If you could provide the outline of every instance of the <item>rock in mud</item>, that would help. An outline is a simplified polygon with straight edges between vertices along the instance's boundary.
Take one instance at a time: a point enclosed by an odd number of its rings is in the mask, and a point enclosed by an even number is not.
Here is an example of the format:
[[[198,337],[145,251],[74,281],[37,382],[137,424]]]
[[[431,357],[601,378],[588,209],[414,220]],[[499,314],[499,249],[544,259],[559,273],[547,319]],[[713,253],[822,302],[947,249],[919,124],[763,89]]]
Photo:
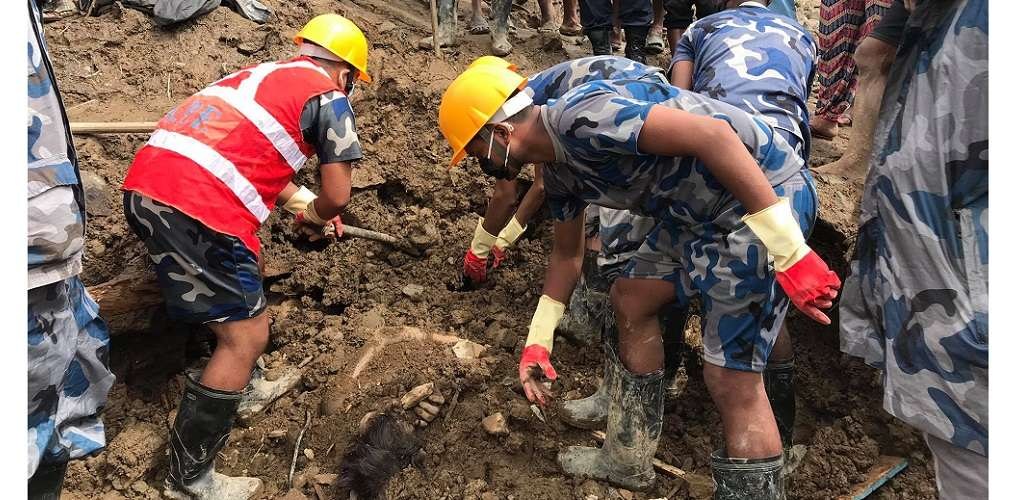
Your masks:
[[[715,486],[712,478],[706,475],[694,473],[687,473],[682,479],[687,485],[689,497],[700,500],[703,499],[709,499],[713,497]]]
[[[462,359],[476,359],[486,350],[485,346],[476,343],[465,339],[455,343],[452,349],[457,358]]]
[[[402,288],[402,293],[408,297],[414,298],[421,294],[425,289],[423,286],[415,284],[408,284]]]
[[[339,475],[335,473],[322,473],[314,476],[315,483],[326,486],[331,485],[335,482]]]
[[[406,393],[401,399],[401,405],[404,410],[409,410],[430,395],[431,395],[434,389],[434,382],[428,382],[428,383],[417,386]]]
[[[441,405],[445,403],[445,399],[443,395],[439,391],[435,391],[427,397],[428,401],[436,405]]]
[[[114,488],[118,490],[124,490],[151,470],[157,467],[163,456],[166,444],[166,431],[155,424],[139,422],[127,427],[110,442],[105,452],[107,463],[110,468]]]
[[[509,428],[505,418],[500,411],[494,414],[486,417],[482,420],[482,426],[487,433],[494,436],[505,436],[509,434]]]
[[[306,500],[309,498],[299,490],[295,488],[288,491],[284,496],[280,497],[280,500]]]

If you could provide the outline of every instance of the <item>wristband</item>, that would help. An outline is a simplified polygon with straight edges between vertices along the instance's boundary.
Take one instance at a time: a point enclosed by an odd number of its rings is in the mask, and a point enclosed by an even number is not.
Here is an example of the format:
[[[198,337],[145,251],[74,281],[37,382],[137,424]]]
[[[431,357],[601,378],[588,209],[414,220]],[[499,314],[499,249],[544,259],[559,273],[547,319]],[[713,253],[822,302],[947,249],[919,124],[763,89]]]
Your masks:
[[[741,219],[763,243],[773,258],[776,271],[783,272],[791,267],[811,251],[805,240],[798,222],[792,211],[788,197],[781,197],[778,202],[756,213],[745,216]]]
[[[565,311],[565,305],[557,301],[546,295],[542,295],[539,301],[531,321],[527,338],[525,342],[525,347],[536,344],[542,346],[551,353],[554,341],[554,333],[557,326]]]
[[[304,186],[301,186],[298,191],[293,194],[285,203],[283,207],[285,210],[295,215],[298,213],[303,212],[316,198],[316,194]]]
[[[495,244],[497,237],[487,232],[483,226],[484,219],[480,218],[476,227],[473,239],[470,246],[471,252],[477,257],[483,260],[488,258],[492,246]]]
[[[500,250],[504,250],[514,244],[526,230],[526,226],[521,226],[515,216],[511,218],[511,219],[499,234],[495,244]]]

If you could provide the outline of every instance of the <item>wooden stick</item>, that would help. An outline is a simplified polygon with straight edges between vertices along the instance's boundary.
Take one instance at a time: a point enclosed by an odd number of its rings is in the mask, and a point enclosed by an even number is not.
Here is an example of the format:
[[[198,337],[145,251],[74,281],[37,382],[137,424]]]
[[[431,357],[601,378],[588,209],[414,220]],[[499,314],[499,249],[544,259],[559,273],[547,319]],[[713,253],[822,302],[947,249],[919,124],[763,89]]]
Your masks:
[[[116,133],[142,133],[151,132],[156,128],[157,122],[72,122],[70,124],[72,133],[82,135],[93,134]]]
[[[398,244],[399,242],[396,238],[388,234],[352,226],[344,225],[344,236],[348,235],[359,238],[372,240],[392,244]]]
[[[680,478],[686,476],[687,472],[664,462],[656,458],[654,458],[652,463],[654,468],[674,478]],[[606,436],[603,431],[591,431],[591,434],[594,438],[600,444],[604,442]]]
[[[288,482],[289,487],[293,489],[293,478],[295,471],[297,459],[303,437],[305,433],[311,425],[311,415],[310,410],[306,410],[306,419],[305,424],[298,436],[296,441],[291,465],[289,473]]]
[[[436,0],[429,0],[431,15],[431,22],[433,34],[433,44],[435,56],[441,57],[441,50],[439,36],[439,31],[437,13]]]

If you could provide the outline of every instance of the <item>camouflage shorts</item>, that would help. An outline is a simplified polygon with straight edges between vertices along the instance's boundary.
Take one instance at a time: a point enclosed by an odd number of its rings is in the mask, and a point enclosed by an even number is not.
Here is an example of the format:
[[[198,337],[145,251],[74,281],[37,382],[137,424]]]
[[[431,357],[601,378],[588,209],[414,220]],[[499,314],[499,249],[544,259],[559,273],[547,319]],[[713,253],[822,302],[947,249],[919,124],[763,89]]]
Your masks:
[[[145,244],[154,264],[169,316],[173,319],[189,323],[204,323],[242,320],[256,316],[266,308],[261,275],[256,255],[236,237],[217,232],[174,208],[128,190],[124,195],[124,210],[129,225]]]
[[[623,277],[635,279],[665,279],[675,284],[678,303],[684,304],[695,298],[699,298],[702,310],[701,321],[705,361],[715,365],[738,370],[762,372],[788,308],[789,300],[776,281],[765,247],[740,219],[743,214],[737,205],[722,213],[712,221],[693,227],[681,227],[670,221],[660,221],[628,264]],[[810,234],[817,212],[817,198],[812,179],[805,170],[775,188],[777,195],[789,197],[805,236]]]
[[[27,336],[28,358],[28,477],[32,476],[40,464],[64,462],[96,452],[105,446],[104,426],[98,415],[116,378],[109,369],[109,333],[98,313],[98,305],[87,293],[77,276],[31,289],[27,293],[28,332]]]

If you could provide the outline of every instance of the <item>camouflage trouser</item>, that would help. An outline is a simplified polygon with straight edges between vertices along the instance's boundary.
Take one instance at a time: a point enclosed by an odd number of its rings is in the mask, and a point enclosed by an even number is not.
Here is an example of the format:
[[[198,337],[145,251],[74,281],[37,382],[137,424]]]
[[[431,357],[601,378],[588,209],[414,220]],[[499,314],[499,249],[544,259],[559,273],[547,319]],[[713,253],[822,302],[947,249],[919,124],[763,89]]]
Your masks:
[[[778,284],[765,247],[741,220],[742,213],[737,202],[711,221],[692,227],[679,225],[671,221],[660,221],[631,260],[624,274],[625,278],[644,279],[665,279],[675,284],[678,303],[686,303],[698,296],[702,307],[701,323],[705,362],[736,370],[762,372],[764,368],[787,311],[789,300]],[[805,236],[812,230],[817,210],[817,196],[809,173],[802,171],[774,188],[779,196],[789,197]]]
[[[173,319],[190,323],[202,323],[234,321],[255,317],[263,311],[267,305],[262,288],[262,280],[256,256],[238,238],[217,232],[174,208],[128,190],[124,196],[124,210],[129,225],[145,244],[153,261],[169,316]]]
[[[109,335],[106,325],[98,314],[98,304],[88,295],[78,276],[28,290],[28,477],[32,476],[41,463],[58,463],[82,457],[105,447],[104,428],[98,414],[115,379],[109,368]]]
[[[987,499],[989,491],[988,478],[988,457],[938,438],[931,434],[924,433],[924,437],[933,455],[939,500],[974,500]]]

